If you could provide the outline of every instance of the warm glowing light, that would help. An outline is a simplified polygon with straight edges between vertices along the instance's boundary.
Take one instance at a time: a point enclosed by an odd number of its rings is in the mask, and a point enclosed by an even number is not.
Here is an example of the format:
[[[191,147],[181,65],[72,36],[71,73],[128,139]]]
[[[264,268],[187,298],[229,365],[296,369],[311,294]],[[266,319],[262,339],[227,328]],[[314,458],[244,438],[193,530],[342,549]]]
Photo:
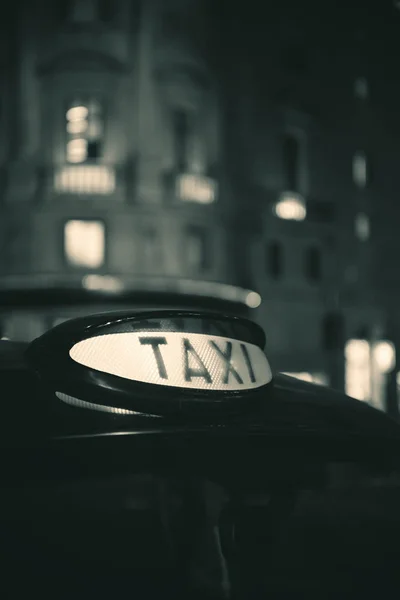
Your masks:
[[[346,359],[358,364],[363,364],[367,357],[369,360],[369,353],[370,347],[368,341],[360,339],[354,339],[348,341],[346,345],[345,352]]]
[[[201,204],[210,204],[214,202],[216,198],[217,189],[216,182],[209,178],[200,175],[188,174],[182,174],[177,179],[177,194],[182,201],[189,201]]]
[[[112,292],[121,292],[124,288],[123,282],[117,278],[112,276],[92,274],[84,277],[83,280],[83,285],[86,289],[91,290],[103,291]]]
[[[300,195],[284,193],[274,207],[274,212],[277,217],[283,219],[288,220],[303,221],[306,217],[307,213],[305,203]]]
[[[251,308],[256,308],[260,306],[262,302],[262,300],[261,295],[256,292],[252,291],[247,294],[245,302],[248,307]]]
[[[70,162],[76,162],[74,163],[83,162],[87,157],[87,140],[81,138],[70,140],[67,144],[67,160]]]
[[[86,120],[79,120],[77,121],[72,121],[68,122],[67,127],[67,132],[72,135],[80,134],[85,132],[87,130],[88,124]]]
[[[373,355],[375,359],[377,365],[381,373],[388,373],[394,369],[396,362],[396,355],[395,348],[392,342],[384,340],[374,343],[373,350]]]
[[[71,220],[65,225],[64,234],[64,242],[65,254],[70,264],[77,266],[92,268],[98,268],[104,263],[105,249],[105,235],[104,224],[99,221],[89,221]]]
[[[272,381],[272,374],[268,360],[262,349],[251,343],[219,336],[185,332],[164,331],[162,341],[154,336],[154,332],[136,331],[95,336],[78,342],[70,349],[70,356],[72,360],[91,369],[133,381],[143,382],[154,385],[220,391],[242,391],[258,388]],[[229,368],[228,370],[226,354],[229,349]]]
[[[116,184],[115,173],[114,169],[101,165],[83,165],[85,166],[63,167],[56,172],[54,181],[54,185],[57,192],[65,193],[88,194],[110,194],[114,192]]]
[[[77,106],[69,109],[66,114],[66,119],[69,121],[80,121],[86,119],[88,116],[88,108],[84,106]]]
[[[346,394],[359,400],[370,401],[372,392],[371,385],[371,360],[370,345],[367,340],[353,339],[348,341],[345,348],[346,366]]]

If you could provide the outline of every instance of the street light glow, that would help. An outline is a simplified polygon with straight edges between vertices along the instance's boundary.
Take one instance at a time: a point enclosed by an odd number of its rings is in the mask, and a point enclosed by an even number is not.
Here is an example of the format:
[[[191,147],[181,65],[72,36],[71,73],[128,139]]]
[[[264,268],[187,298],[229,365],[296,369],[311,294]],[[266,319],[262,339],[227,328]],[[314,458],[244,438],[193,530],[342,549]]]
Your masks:
[[[282,196],[274,206],[274,212],[277,217],[282,219],[287,220],[303,221],[306,217],[307,213],[305,203],[301,196],[296,194],[289,194],[285,193]]]

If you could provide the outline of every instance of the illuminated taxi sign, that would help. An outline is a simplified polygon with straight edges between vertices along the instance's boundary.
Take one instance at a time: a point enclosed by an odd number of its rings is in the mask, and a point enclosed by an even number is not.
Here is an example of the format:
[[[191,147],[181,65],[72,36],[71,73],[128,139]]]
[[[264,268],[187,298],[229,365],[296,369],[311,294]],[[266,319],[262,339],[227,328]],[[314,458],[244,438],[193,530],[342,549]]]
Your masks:
[[[196,333],[164,332],[134,332],[112,333],[89,338],[78,342],[70,349],[70,356],[76,363],[95,370],[129,380],[149,384],[201,390],[230,391],[248,390],[260,387],[270,382],[273,377],[268,361],[262,349],[251,343],[225,337]]]
[[[72,319],[48,331],[29,345],[25,358],[56,398],[77,408],[90,408],[95,411],[148,419],[154,416],[185,418],[219,418],[251,410],[267,397],[273,380],[269,363],[264,351],[265,334],[258,325],[243,318],[198,311],[182,310],[133,311],[113,312]]]

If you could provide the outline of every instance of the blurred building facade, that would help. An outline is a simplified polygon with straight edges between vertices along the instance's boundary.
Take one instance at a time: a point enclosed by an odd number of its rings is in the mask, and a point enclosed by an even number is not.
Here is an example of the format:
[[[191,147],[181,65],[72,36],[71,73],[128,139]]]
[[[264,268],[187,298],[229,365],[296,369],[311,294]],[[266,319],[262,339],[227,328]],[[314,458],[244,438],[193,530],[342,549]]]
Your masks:
[[[399,15],[392,4],[354,2],[341,11],[338,6],[328,15],[325,6],[305,1],[301,3],[288,2],[268,7],[263,18],[256,8],[238,26],[249,31],[243,50],[248,53],[255,90],[248,111],[245,178],[261,226],[253,240],[252,273],[263,301],[257,312],[267,331],[271,358],[275,368],[317,381],[326,381],[383,408],[388,400],[385,387],[396,372],[382,375],[382,357],[378,354],[379,340],[386,339],[399,346],[398,310],[394,307],[400,289],[396,266],[399,243],[393,228],[398,208],[394,204],[396,164],[400,155],[397,106],[400,89],[394,62],[398,52]],[[395,389],[392,385],[391,412],[397,414]]]
[[[380,40],[388,19],[393,18],[390,41],[395,54],[396,10],[390,5],[377,15],[357,0],[344,13],[327,16],[313,4],[289,2],[261,7],[256,3],[209,2],[198,0],[83,0],[56,2],[45,0],[35,3],[17,2],[2,40],[1,183],[1,286],[66,285],[108,289],[169,289],[219,295],[242,302],[267,331],[268,352],[275,368],[345,387],[345,343],[354,338],[371,342],[390,335],[397,341],[398,238],[393,200],[399,152],[397,130],[400,124],[395,107],[399,91],[382,72],[383,51]],[[57,320],[71,316],[66,298],[64,314],[3,312],[3,335],[31,339]],[[370,381],[360,395],[371,395]]]
[[[238,247],[247,247],[242,230],[223,157],[222,96],[215,58],[217,40],[210,25],[210,16],[200,1],[150,1],[145,2],[82,0],[54,3],[45,1],[18,2],[8,24],[9,34],[3,69],[4,87],[2,166],[2,244],[1,283],[4,288],[81,286],[105,292],[163,290],[226,298],[250,307],[258,302],[257,295],[246,289],[243,262],[234,258]],[[46,314],[18,315],[4,316],[6,336],[33,338],[52,322]],[[55,319],[70,317],[76,312],[65,307],[64,315],[54,315]]]

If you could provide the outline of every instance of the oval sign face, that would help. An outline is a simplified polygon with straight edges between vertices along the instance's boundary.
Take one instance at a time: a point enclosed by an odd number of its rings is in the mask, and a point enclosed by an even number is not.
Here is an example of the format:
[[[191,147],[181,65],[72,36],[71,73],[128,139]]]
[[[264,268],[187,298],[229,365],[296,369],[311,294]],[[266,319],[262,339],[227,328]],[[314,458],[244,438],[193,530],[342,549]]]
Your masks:
[[[270,382],[272,378],[271,368],[265,354],[258,346],[230,338],[194,333],[164,332],[127,332],[97,336],[80,341],[71,348],[69,354],[74,361],[89,368],[130,380],[150,384],[205,390],[228,391],[248,390],[260,387]]]

